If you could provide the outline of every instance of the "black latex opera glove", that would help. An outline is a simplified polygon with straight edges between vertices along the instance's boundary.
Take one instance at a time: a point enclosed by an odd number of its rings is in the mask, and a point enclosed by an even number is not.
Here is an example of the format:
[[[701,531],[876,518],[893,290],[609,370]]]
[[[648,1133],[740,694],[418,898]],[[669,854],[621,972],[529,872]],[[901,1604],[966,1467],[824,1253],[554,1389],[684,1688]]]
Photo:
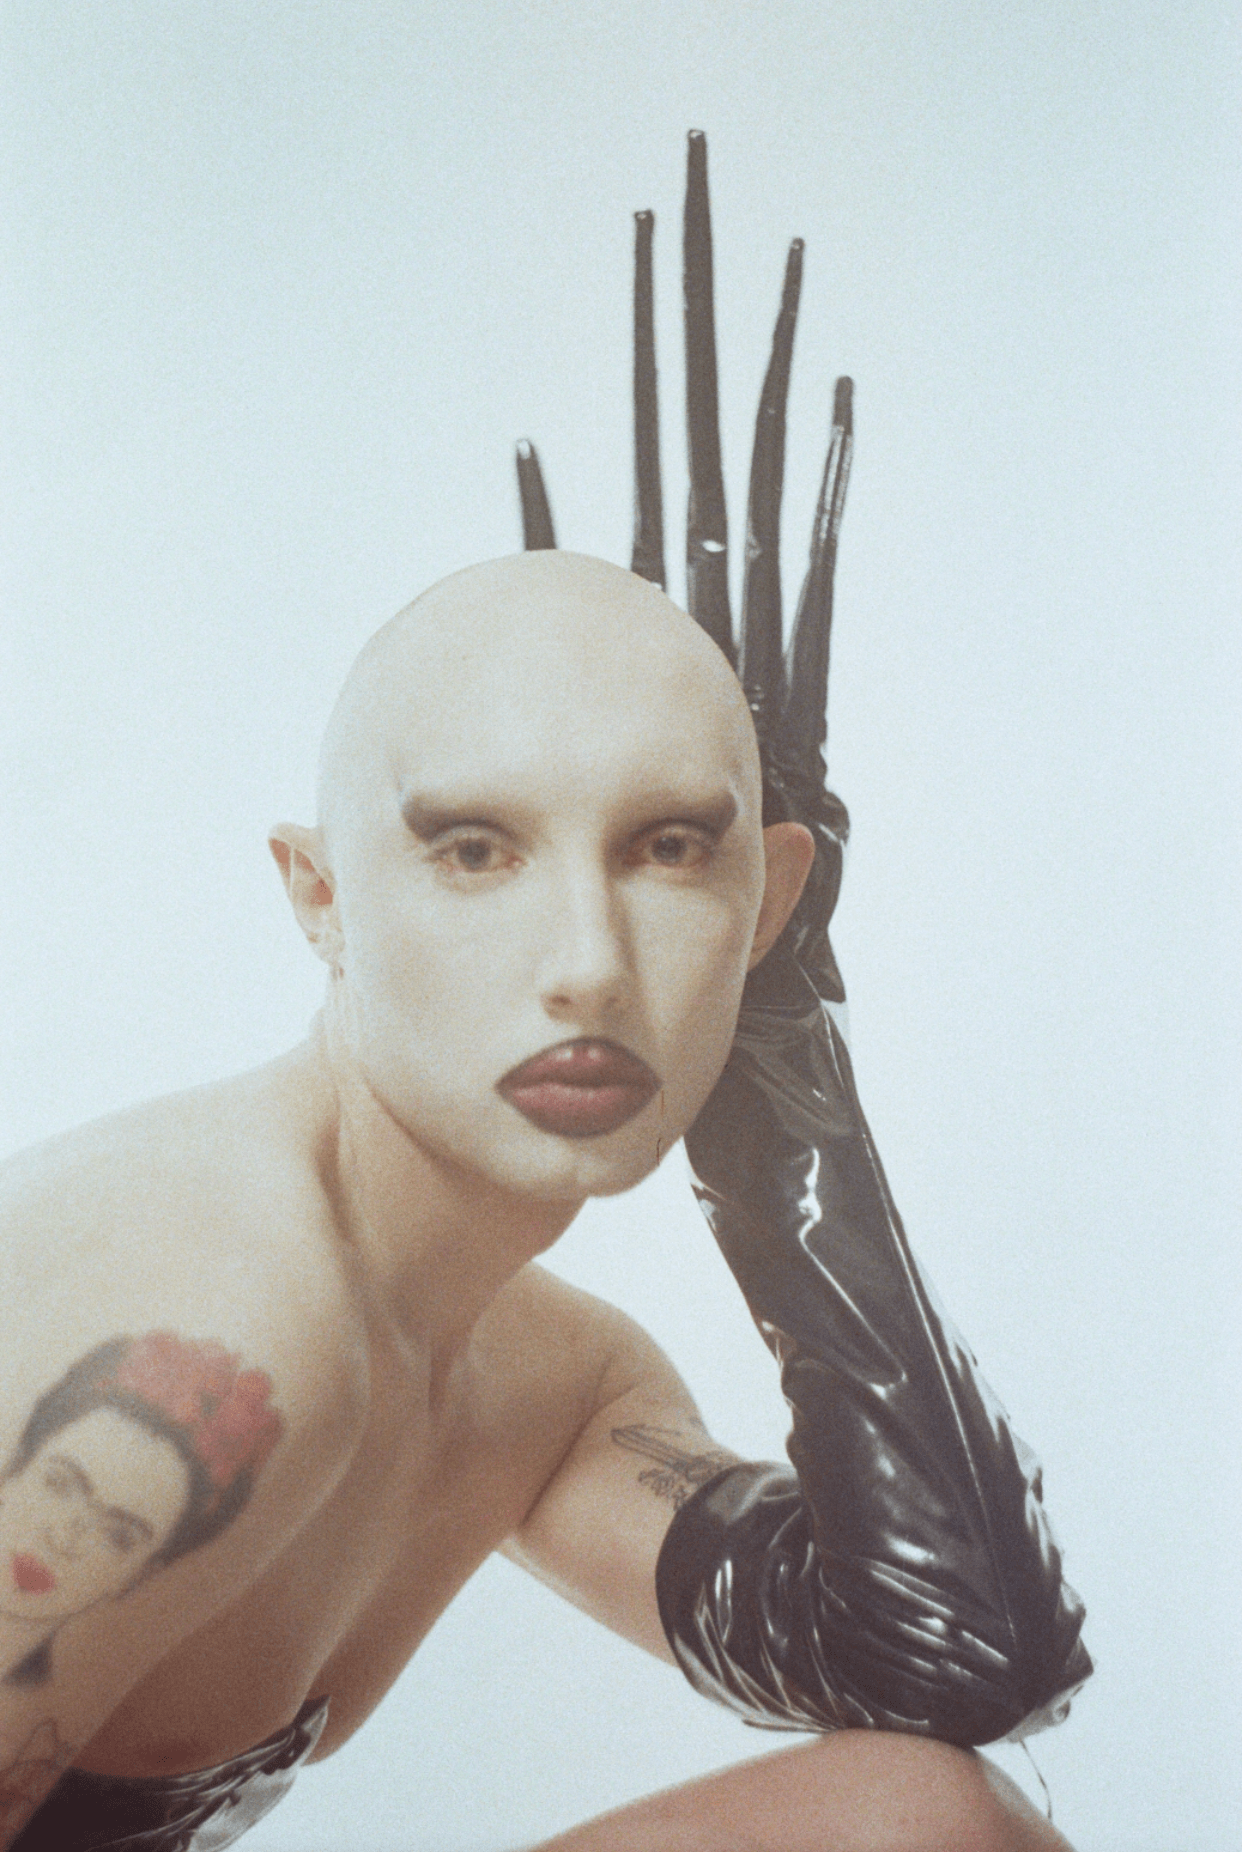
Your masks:
[[[830,447],[791,649],[783,656],[778,545],[785,407],[803,248],[792,246],[751,464],[740,674],[755,721],[764,776],[764,821],[799,820],[814,833],[817,851],[808,884],[781,939],[747,981],[733,1049],[721,1079],[685,1140],[701,1204],[765,1341],[776,1356],[793,1418],[788,1467],[747,1464],[724,1470],[677,1511],[658,1560],[657,1591],[665,1631],[690,1682],[762,1727],[791,1728],[887,1727],[971,1746],[1029,1733],[1061,1718],[1092,1665],[1080,1638],[1083,1604],[1066,1582],[1042,1502],[1041,1472],[938,1304],[909,1247],[858,1100],[839,1013],[845,994],[828,939],[849,819],[824,782],[825,705],[836,544],[852,444],[851,382],[838,380]],[[687,380],[691,489],[687,550],[690,611],[735,661],[727,584],[727,539],[717,420],[705,143],[692,135],[685,221]],[[637,492],[634,570],[664,582],[650,302],[650,215],[638,216],[635,379]]]

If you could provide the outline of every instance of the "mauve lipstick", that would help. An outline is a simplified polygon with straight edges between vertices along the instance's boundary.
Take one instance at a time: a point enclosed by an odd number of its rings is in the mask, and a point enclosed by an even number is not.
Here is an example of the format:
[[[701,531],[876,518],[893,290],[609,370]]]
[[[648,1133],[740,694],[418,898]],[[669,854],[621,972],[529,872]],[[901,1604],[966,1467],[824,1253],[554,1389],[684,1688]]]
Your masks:
[[[619,1129],[645,1107],[659,1087],[659,1079],[638,1057],[616,1044],[601,1038],[578,1038],[542,1051],[506,1074],[496,1085],[501,1095],[539,1129],[565,1138],[594,1138]]]

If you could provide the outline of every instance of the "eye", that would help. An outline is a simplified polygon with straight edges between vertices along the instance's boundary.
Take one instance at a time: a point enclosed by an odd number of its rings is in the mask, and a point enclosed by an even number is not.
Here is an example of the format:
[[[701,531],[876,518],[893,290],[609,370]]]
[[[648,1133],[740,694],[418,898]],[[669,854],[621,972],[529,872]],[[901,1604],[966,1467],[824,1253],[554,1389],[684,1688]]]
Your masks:
[[[141,1540],[141,1534],[138,1527],[121,1518],[111,1518],[103,1520],[102,1533],[107,1543],[119,1554],[130,1554],[138,1545]]]
[[[509,845],[500,837],[481,831],[462,831],[436,846],[432,859],[449,875],[487,875],[499,872],[512,865],[517,859]]]
[[[715,842],[707,832],[689,825],[661,825],[640,837],[633,846],[627,859],[634,865],[651,865],[678,870],[696,869],[706,865],[711,858]]]

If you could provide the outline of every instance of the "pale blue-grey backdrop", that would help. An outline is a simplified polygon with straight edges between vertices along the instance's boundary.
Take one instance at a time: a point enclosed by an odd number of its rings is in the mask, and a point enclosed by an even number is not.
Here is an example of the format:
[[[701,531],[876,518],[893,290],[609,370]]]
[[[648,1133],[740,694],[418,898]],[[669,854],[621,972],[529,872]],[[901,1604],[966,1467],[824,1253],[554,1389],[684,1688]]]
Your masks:
[[[1036,1749],[1080,1852],[1229,1852],[1239,1816],[1236,1173],[1227,1168],[1237,1017],[1235,792],[1237,391],[1237,13],[1201,0],[938,0],[651,0],[398,4],[393,0],[117,0],[107,7],[10,0],[0,16],[5,634],[3,997],[6,1149],[127,1102],[258,1062],[301,1036],[320,986],[262,846],[269,821],[310,815],[314,746],[335,689],[363,637],[430,580],[517,544],[509,446],[526,433],[543,447],[563,542],[624,561],[629,517],[628,354],[630,212],[655,207],[670,527],[684,496],[677,269],[684,131],[708,130],[716,217],[724,443],[736,535],[741,526],[749,431],[788,237],[809,245],[791,415],[787,561],[801,561],[836,371],[858,379],[858,453],[843,542],[832,708],[832,769],[856,822],[839,930],[863,1093],[916,1244],[1022,1429],[1037,1445],[1100,1670],[1067,1726]],[[619,1800],[767,1745],[501,1562],[470,1586],[370,1725],[254,1836],[255,1852],[468,1852],[517,1844]],[[639,1314],[678,1359],[722,1440],[770,1454],[785,1432],[773,1371],[691,1205],[677,1153],[647,1188],[584,1215],[554,1264]]]

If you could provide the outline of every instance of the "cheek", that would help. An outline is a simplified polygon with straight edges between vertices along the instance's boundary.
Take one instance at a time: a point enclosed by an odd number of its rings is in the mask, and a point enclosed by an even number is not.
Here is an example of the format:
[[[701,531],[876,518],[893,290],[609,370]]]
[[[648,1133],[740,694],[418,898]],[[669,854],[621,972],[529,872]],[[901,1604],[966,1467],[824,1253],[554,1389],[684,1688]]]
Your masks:
[[[679,1135],[697,1114],[720,1075],[732,1043],[754,927],[743,907],[709,895],[696,895],[649,918],[643,936],[644,1006],[658,1045],[658,1065],[666,1083],[665,1108]]]
[[[682,895],[656,896],[639,911],[637,939],[645,989],[664,1015],[706,1012],[709,1018],[736,1010],[755,924],[746,907],[731,898],[701,892]]]
[[[81,1556],[76,1580],[85,1598],[94,1601],[113,1597],[125,1592],[141,1575],[154,1551],[145,1549],[121,1553],[103,1540],[96,1540]]]
[[[425,1075],[435,1072],[445,1078],[466,1068],[486,1066],[500,1026],[511,1016],[528,989],[532,933],[520,909],[499,904],[466,908],[417,895],[382,896],[347,922],[344,968],[360,1017],[363,1037],[376,1053],[382,1043],[388,1057]]]
[[[24,1494],[24,1488],[20,1478],[13,1478],[0,1489],[0,1536],[8,1541],[27,1526],[29,1500]]]
[[[28,1548],[38,1553],[40,1538],[47,1529],[56,1529],[72,1508],[41,1483],[38,1474],[28,1477],[19,1477],[6,1484],[0,1504],[0,1536],[9,1549]]]

